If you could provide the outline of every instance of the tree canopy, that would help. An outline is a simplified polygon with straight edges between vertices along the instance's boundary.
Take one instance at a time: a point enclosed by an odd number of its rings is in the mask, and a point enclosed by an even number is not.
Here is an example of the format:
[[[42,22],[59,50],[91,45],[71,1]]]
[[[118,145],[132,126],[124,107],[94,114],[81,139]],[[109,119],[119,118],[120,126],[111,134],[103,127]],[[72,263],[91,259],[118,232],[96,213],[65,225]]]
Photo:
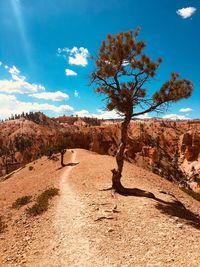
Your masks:
[[[115,35],[107,34],[107,40],[104,39],[99,49],[98,56],[96,60],[96,68],[94,72],[92,72],[92,81],[97,83],[96,93],[103,93],[107,95],[107,109],[112,110],[114,109],[124,115],[128,114],[132,117],[147,113],[153,111],[159,111],[161,106],[164,107],[165,104],[172,102],[176,102],[181,99],[190,97],[193,89],[193,85],[191,81],[187,79],[179,79],[179,73],[172,73],[170,79],[164,83],[160,89],[151,96],[147,95],[148,90],[145,86],[145,84],[151,81],[155,76],[157,71],[162,61],[161,57],[154,61],[145,54],[144,50],[146,46],[145,42],[138,40],[139,28],[134,31],[122,32]],[[133,112],[136,106],[140,107],[142,111],[140,112]]]

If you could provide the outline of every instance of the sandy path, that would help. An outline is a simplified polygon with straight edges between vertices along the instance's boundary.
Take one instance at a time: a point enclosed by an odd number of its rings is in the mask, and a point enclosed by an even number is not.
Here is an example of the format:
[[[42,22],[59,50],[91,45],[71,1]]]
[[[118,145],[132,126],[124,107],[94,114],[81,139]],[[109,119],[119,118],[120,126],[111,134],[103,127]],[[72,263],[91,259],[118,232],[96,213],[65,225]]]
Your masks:
[[[71,174],[69,180],[70,184],[77,195],[83,199],[88,211],[89,219],[92,226],[88,232],[89,239],[94,241],[97,251],[101,251],[102,257],[108,259],[110,265],[102,263],[100,266],[129,267],[153,267],[157,266],[164,267],[198,267],[200,258],[199,248],[200,232],[194,225],[192,220],[186,211],[182,213],[180,207],[169,208],[174,199],[169,195],[159,193],[160,189],[172,193],[189,208],[193,207],[199,213],[199,203],[189,198],[179,188],[167,181],[151,173],[126,162],[124,167],[123,182],[127,187],[135,187],[149,191],[168,203],[168,205],[163,204],[148,198],[126,197],[117,194],[113,199],[109,191],[103,192],[98,190],[110,185],[110,171],[115,165],[115,159],[105,155],[100,155],[82,150],[77,150],[77,157],[80,162]],[[112,216],[114,220],[107,220],[95,221],[96,218],[103,215]],[[117,213],[108,212],[117,204]],[[99,266],[94,264],[89,266]]]
[[[86,215],[87,211],[85,205],[78,196],[74,193],[69,184],[68,181],[69,176],[72,170],[76,166],[68,166],[62,175],[60,182],[60,195],[57,206],[56,205],[53,221],[53,231],[54,235],[50,236],[49,243],[45,250],[41,261],[36,264],[42,267],[47,266],[58,267],[71,266],[69,267],[76,266],[88,267],[91,266],[102,266],[102,264],[106,264],[106,266],[110,266],[106,260],[101,258],[98,253],[92,245],[87,235],[87,231],[90,226]],[[76,150],[72,154],[71,161],[72,163],[76,162]]]
[[[173,184],[147,171],[125,162],[123,177],[123,183],[128,187],[134,187],[150,191],[165,202],[158,202],[152,199],[133,197],[126,197],[116,194],[114,198],[109,191],[99,190],[110,185],[110,171],[115,165],[115,159],[105,155],[99,155],[85,150],[75,149],[73,154],[69,151],[64,162],[81,162],[76,165],[67,166],[58,172],[59,163],[49,170],[50,162],[44,166],[44,174],[38,177],[46,177],[51,180],[50,175],[46,173],[47,169],[57,177],[50,182],[54,182],[56,187],[60,187],[60,195],[51,202],[48,212],[35,218],[24,218],[20,227],[15,229],[19,235],[17,241],[21,240],[25,247],[19,261],[15,264],[7,261],[8,264],[0,266],[45,267],[80,267],[98,267],[102,266],[109,267],[156,267],[199,267],[200,257],[200,221],[194,214],[200,214],[200,204],[189,197]],[[15,239],[11,240],[8,256],[13,257],[19,254],[18,247],[19,242],[15,244]],[[190,210],[185,209],[174,203],[174,199],[171,195],[161,193],[160,190],[171,193]],[[198,228],[195,223],[194,218],[199,222]],[[13,247],[17,249],[14,254]]]

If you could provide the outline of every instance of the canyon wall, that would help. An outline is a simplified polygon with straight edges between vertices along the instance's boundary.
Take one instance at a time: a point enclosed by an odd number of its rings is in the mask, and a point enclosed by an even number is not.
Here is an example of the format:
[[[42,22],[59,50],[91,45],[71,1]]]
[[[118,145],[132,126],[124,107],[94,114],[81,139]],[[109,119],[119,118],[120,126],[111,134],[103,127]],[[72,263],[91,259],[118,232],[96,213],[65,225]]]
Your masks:
[[[137,120],[132,121],[128,133],[128,142],[125,154],[125,158],[132,163],[152,171],[170,180],[176,180],[180,182],[186,174],[188,180],[192,180],[200,174],[200,121],[179,121],[153,120]],[[44,154],[49,145],[54,146],[65,135],[71,136],[72,146],[86,149],[102,154],[108,154],[115,157],[120,141],[120,122],[98,126],[92,126],[84,122],[82,124],[81,119],[77,119],[73,125],[66,123],[59,123],[39,113],[36,122],[22,118],[0,123],[0,175],[5,173],[5,161],[12,167],[16,164],[25,164],[30,161],[35,159]]]

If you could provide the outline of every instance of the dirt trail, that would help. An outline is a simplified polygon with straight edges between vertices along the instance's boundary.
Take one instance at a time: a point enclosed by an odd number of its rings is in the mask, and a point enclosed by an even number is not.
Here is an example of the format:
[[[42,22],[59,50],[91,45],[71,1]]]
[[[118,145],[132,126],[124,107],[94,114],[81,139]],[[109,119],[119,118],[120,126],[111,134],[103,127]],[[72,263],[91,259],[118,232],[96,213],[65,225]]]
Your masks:
[[[37,265],[42,267],[49,266],[55,267],[74,266],[88,267],[93,266],[101,266],[106,264],[106,266],[111,266],[104,258],[103,260],[93,246],[91,246],[91,243],[87,236],[87,232],[89,225],[86,215],[87,211],[85,205],[78,196],[78,195],[74,193],[70,186],[68,181],[70,173],[75,166],[67,166],[60,180],[60,194],[58,203],[55,209],[55,213],[53,217],[53,229],[52,233],[54,233],[50,238],[49,243],[46,247],[45,251],[43,251],[43,259],[38,262]],[[76,151],[72,151],[71,163],[76,163]]]
[[[3,266],[42,267],[103,267],[156,267],[199,267],[200,257],[200,203],[191,198],[180,190],[177,186],[143,169],[137,167],[125,161],[122,183],[127,187],[138,188],[152,192],[161,201],[145,198],[119,196],[117,193],[114,198],[110,191],[103,191],[99,189],[110,186],[111,169],[115,166],[115,159],[109,156],[101,155],[80,149],[75,149],[66,153],[65,161],[72,163],[80,162],[77,164],[69,164],[63,169],[59,168],[60,161],[54,162],[48,160],[40,161],[35,166],[35,176],[30,176],[30,171],[24,170],[27,178],[24,182],[19,184],[19,188],[23,188],[29,181],[31,190],[34,185],[38,183],[37,191],[42,191],[51,184],[60,188],[60,195],[51,201],[49,210],[42,215],[32,218],[26,217],[23,210],[15,211],[18,216],[22,216],[22,221],[19,217],[17,221],[13,218],[13,223],[9,230],[0,239],[0,244],[5,248]],[[4,191],[15,182],[22,181],[23,170],[4,183]],[[5,259],[9,257],[18,259],[11,261]],[[19,249],[19,243],[21,248],[24,247],[22,254]],[[41,172],[37,171],[40,166]],[[10,245],[6,248],[6,244]]]

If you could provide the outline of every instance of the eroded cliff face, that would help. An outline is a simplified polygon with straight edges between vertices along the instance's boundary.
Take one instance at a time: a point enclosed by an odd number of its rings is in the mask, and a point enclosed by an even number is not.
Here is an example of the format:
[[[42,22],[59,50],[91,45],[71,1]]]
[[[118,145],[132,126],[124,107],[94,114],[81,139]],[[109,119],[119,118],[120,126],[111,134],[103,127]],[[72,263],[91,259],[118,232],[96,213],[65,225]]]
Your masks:
[[[176,180],[181,181],[185,174],[190,180],[194,173],[200,174],[200,122],[186,122],[182,121],[178,122],[162,121],[151,121],[144,122],[142,121],[132,122],[129,129],[129,135],[127,147],[125,153],[126,159],[141,167],[149,169],[170,180]],[[73,134],[74,143],[79,147],[86,148],[92,151],[102,154],[108,154],[114,156],[120,143],[120,123],[113,124],[95,127],[80,127],[75,130]]]
[[[199,155],[200,151],[200,137],[198,132],[194,132],[190,131],[181,136],[180,141],[180,146],[181,154],[183,154],[185,159],[190,162],[198,160]]]
[[[181,136],[179,145],[180,151],[180,158],[179,160],[181,168],[183,169],[188,176],[189,182],[190,180],[190,185],[193,190],[199,193],[200,193],[200,185],[199,181],[200,173],[200,134],[198,130],[199,129],[196,129],[192,131],[191,130]]]
[[[194,176],[200,175],[200,121],[180,121],[176,122],[161,120],[155,120],[139,121],[139,120],[131,123],[128,134],[128,142],[124,157],[131,162],[141,167],[149,169],[170,180],[177,180],[180,182],[184,173],[188,178],[192,181]],[[6,158],[6,153],[9,161],[20,163],[26,163],[38,157],[43,151],[49,143],[54,145],[63,134],[71,136],[73,147],[87,149],[100,154],[107,154],[115,156],[120,143],[120,123],[108,124],[97,126],[90,126],[86,123],[77,125],[62,124],[51,122],[51,119],[42,117],[42,120],[37,123],[23,119],[5,122],[0,124],[0,166],[4,165]]]
[[[42,155],[45,149],[49,143],[55,143],[58,137],[58,134],[63,130],[58,124],[46,125],[46,120],[44,125],[38,124],[34,122],[23,118],[23,119],[12,120],[0,123],[0,176],[10,172],[37,158]]]
[[[175,127],[171,127],[171,123],[169,122],[165,124],[153,122],[149,123],[138,122],[136,123],[132,122],[130,127],[127,148],[125,154],[126,158],[137,163],[137,160],[141,157],[148,159],[150,165],[151,165],[159,161],[162,156],[173,161],[176,153],[181,164],[185,159],[189,162],[198,161],[200,153],[200,123],[196,129],[191,130],[189,124],[185,123],[177,122]],[[97,153],[115,155],[117,148],[120,143],[120,124],[112,124],[114,125],[109,125],[97,127],[83,128],[79,128],[79,130],[74,132],[74,134],[80,146],[84,143],[91,150]]]

